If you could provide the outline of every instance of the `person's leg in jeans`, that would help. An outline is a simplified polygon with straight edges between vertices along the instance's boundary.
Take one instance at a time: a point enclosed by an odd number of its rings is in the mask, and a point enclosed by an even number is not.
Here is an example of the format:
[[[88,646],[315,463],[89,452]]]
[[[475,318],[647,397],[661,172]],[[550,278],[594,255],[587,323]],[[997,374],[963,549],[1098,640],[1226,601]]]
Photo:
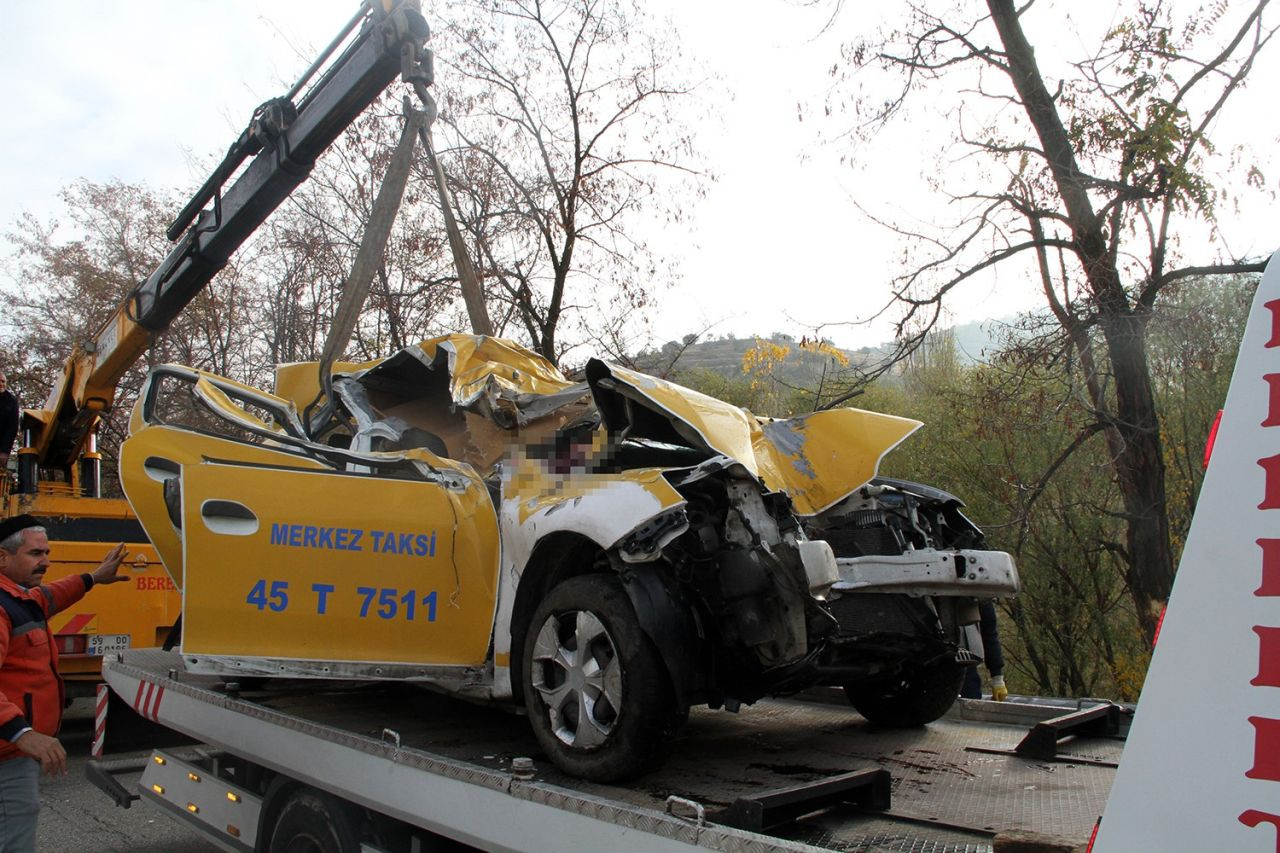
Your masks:
[[[977,665],[965,666],[960,695],[961,697],[966,698],[978,699],[982,698],[982,682]]]
[[[19,757],[0,762],[0,853],[35,853],[37,821],[40,805],[38,783],[40,764],[26,757]]]

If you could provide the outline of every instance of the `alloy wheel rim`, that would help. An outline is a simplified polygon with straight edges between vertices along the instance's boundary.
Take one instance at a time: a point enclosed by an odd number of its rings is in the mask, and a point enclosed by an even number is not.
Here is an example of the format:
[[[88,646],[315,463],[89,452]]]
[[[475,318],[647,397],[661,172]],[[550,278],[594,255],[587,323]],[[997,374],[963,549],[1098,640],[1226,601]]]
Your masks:
[[[622,705],[622,674],[615,643],[603,623],[591,611],[575,610],[549,616],[538,632],[532,653],[532,683],[546,707],[554,735],[568,747],[590,749],[602,745],[615,730]]]

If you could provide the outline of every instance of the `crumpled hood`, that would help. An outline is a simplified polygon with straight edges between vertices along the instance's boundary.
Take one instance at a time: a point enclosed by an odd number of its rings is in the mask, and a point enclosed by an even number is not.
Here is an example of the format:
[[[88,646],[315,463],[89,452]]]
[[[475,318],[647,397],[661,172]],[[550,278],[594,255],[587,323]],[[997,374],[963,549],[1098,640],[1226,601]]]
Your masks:
[[[593,359],[587,364],[586,375],[601,415],[610,430],[627,429],[630,436],[683,444],[730,457],[751,471],[770,491],[786,491],[800,515],[817,515],[873,479],[883,456],[922,425],[920,421],[852,408],[842,408],[783,419],[760,419],[747,410],[658,378]]]

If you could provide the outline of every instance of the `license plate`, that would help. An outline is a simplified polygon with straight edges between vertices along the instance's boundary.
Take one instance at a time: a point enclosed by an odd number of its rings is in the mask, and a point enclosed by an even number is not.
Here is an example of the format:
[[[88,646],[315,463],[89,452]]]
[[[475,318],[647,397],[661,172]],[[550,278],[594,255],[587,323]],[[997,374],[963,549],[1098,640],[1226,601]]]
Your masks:
[[[127,634],[110,634],[106,635],[96,634],[89,634],[87,638],[87,654],[95,656],[102,656],[124,651],[130,647],[131,636]]]

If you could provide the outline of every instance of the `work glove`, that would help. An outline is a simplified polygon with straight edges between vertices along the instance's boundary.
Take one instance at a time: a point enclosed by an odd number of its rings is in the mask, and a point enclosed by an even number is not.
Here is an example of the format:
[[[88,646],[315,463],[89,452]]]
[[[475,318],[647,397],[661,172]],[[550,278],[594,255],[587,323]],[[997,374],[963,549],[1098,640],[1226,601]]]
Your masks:
[[[994,701],[1001,702],[1007,699],[1009,692],[1005,685],[1004,679],[1002,675],[997,675],[991,677],[991,684],[992,698]]]

